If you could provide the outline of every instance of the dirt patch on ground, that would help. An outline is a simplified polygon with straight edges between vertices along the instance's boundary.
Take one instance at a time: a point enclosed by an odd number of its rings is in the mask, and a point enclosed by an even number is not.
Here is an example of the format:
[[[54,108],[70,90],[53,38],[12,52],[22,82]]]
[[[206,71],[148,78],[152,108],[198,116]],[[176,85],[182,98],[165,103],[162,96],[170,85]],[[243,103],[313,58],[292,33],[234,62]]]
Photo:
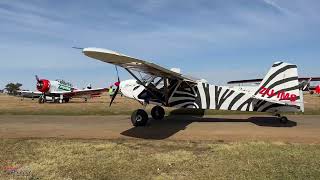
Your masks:
[[[144,127],[132,127],[129,116],[34,116],[30,115],[26,116],[8,116],[2,115],[0,118],[0,138],[48,138],[53,137],[57,138],[102,139],[120,139],[124,138],[163,140],[211,140],[223,142],[238,141],[264,141],[298,143],[320,143],[320,116],[313,115],[305,116],[289,116],[290,121],[286,124],[282,124],[275,118],[268,116],[258,116],[254,117],[247,115],[210,116],[202,117],[180,116],[172,116],[160,121],[150,120],[148,126]]]

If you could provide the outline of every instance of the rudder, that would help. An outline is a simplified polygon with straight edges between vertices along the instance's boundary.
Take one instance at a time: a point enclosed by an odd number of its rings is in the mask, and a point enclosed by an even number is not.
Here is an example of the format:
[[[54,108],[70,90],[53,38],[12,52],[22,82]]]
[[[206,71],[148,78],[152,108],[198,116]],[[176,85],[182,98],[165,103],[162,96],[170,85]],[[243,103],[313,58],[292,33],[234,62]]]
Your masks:
[[[296,65],[283,62],[275,62],[269,71],[260,84],[259,87],[255,93],[255,97],[263,99],[273,101],[280,101],[289,104],[294,104],[299,106],[302,104],[296,102],[301,102],[302,96],[300,99],[300,85],[298,79],[298,71]]]

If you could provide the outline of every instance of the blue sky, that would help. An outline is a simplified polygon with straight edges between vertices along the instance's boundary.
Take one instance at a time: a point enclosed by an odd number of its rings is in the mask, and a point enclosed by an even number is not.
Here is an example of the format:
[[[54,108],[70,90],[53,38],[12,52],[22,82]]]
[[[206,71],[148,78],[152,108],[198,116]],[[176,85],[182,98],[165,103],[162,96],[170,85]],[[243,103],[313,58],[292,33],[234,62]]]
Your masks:
[[[71,48],[72,46],[85,47],[98,47],[110,49],[142,59],[151,61],[166,67],[176,67],[181,68],[183,73],[206,79],[212,84],[224,84],[227,80],[263,77],[274,61],[286,61],[295,63],[300,67],[300,76],[319,76],[320,36],[320,1],[314,0],[190,0],[140,0],[136,1],[128,0],[70,0],[66,1],[58,0],[0,0],[0,88],[4,87],[8,82],[21,82],[25,89],[35,89],[34,74],[50,79],[66,79],[81,88],[90,82],[96,87],[106,86],[116,80],[113,66],[86,57],[79,51]],[[121,79],[130,78],[126,71],[121,71]]]

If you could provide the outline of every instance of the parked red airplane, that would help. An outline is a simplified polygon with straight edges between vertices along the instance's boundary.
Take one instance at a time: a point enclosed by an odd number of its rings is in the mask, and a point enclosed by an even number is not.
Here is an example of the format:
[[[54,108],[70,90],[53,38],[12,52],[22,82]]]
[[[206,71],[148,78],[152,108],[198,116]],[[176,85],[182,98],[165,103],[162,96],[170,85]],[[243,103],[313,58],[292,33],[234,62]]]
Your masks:
[[[29,91],[31,92],[33,96],[38,94],[39,98],[39,103],[43,103],[47,101],[63,103],[64,102],[69,102],[70,99],[75,98],[81,98],[85,99],[86,102],[88,100],[87,99],[100,96],[103,92],[107,92],[110,88],[98,88],[92,89],[90,84],[88,87],[84,89],[78,89],[74,87],[71,83],[66,82],[62,80],[55,80],[39,79],[37,75],[36,77],[37,83],[36,87],[38,91],[39,92],[35,92]],[[29,93],[29,92],[25,91],[22,93]]]

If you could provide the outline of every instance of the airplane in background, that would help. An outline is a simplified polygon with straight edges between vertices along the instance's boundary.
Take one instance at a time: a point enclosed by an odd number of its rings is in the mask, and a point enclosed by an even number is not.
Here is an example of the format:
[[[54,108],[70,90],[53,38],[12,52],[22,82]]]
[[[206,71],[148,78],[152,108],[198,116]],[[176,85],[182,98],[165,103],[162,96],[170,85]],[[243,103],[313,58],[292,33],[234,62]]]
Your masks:
[[[151,113],[152,117],[157,120],[163,119],[165,114],[164,107],[208,109],[246,111],[269,112],[278,117],[281,123],[286,123],[288,119],[280,114],[284,112],[304,112],[304,104],[301,86],[296,77],[298,77],[297,66],[292,64],[281,62],[274,63],[270,70],[255,91],[250,92],[238,90],[225,86],[208,85],[207,81],[190,77],[147,61],[142,60],[109,50],[98,48],[82,48],[82,52],[87,56],[101,61],[115,65],[118,74],[118,66],[124,68],[134,79],[121,81],[118,75],[118,85],[114,95],[110,103],[110,107],[119,91],[125,96],[141,103],[144,108],[134,111],[131,116],[131,121],[134,126],[145,126],[148,121],[148,115],[144,109],[146,105],[151,104],[157,105],[152,108]]]
[[[320,81],[320,77],[304,77],[302,78],[297,78],[303,88],[302,89],[303,91],[307,91],[311,94],[320,94],[320,84],[315,86],[311,86],[311,82],[318,82]],[[244,84],[252,84],[256,86],[264,79],[248,79],[244,80],[239,80],[229,81],[228,84],[233,85],[238,85],[233,87],[234,88],[247,89],[249,92],[251,88],[252,89],[256,88],[253,86],[244,86]]]
[[[86,89],[78,89],[72,86],[72,84],[64,81],[62,80],[55,80],[39,79],[37,75],[36,78],[37,83],[36,87],[38,91],[32,92],[34,91],[22,91],[20,92],[21,94],[26,96],[27,97],[38,97],[39,99],[39,103],[44,103],[48,101],[55,102],[63,103],[63,102],[67,103],[70,99],[75,98],[82,98],[86,100],[95,97],[99,97],[103,92],[107,92],[110,88],[99,88],[93,89],[90,84]]]

